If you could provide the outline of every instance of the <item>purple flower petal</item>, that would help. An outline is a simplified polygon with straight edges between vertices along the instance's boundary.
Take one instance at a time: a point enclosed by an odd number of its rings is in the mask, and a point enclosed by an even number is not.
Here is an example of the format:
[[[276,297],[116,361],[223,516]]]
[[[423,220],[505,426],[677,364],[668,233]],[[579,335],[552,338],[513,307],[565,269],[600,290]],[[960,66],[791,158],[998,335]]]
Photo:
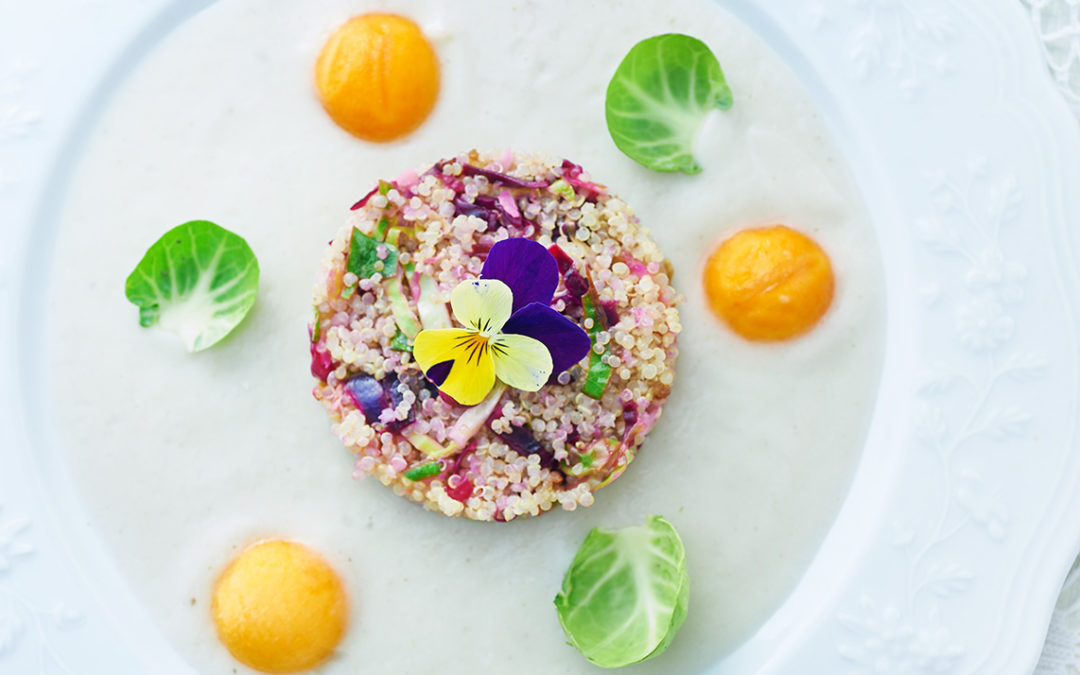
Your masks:
[[[425,374],[428,379],[437,386],[441,386],[443,382],[447,379],[453,365],[453,360],[447,360],[433,365]]]
[[[558,284],[559,275],[557,263],[554,258],[543,245],[533,240],[522,238],[510,238],[496,243],[490,250],[481,273],[481,278],[501,280],[509,286],[513,295],[512,313],[531,303],[550,304]]]
[[[512,315],[502,329],[502,333],[514,333],[528,336],[543,342],[551,354],[553,365],[552,375],[556,375],[582,360],[589,352],[591,345],[590,337],[581,327],[546,304],[533,302]]]

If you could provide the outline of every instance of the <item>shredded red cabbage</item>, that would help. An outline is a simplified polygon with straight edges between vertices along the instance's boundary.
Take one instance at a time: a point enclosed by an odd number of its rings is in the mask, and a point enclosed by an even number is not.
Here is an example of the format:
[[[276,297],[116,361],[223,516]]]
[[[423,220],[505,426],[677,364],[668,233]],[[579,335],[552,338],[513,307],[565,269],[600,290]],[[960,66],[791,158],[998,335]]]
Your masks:
[[[328,379],[329,374],[335,370],[336,366],[328,351],[324,350],[320,351],[314,342],[310,345],[311,365],[310,369],[313,376],[324,382]]]
[[[463,196],[459,195],[454,198],[455,215],[475,216],[485,220],[488,224],[489,231],[492,231],[500,226],[500,220],[502,225],[519,227],[525,223],[519,212],[516,216],[510,213],[496,198],[486,195],[479,195],[475,197],[473,202],[468,202]]]
[[[452,190],[457,194],[464,192],[464,185],[462,181],[455,176],[445,173],[443,167],[451,161],[449,160],[444,160],[437,163],[422,175],[434,175],[443,181],[444,185]]]
[[[392,373],[388,374],[381,382],[384,390],[390,402],[389,407],[396,409],[404,399],[404,392],[400,391],[400,384],[404,384],[414,394],[414,399],[419,403],[421,391],[426,389],[431,396],[437,396],[438,388],[421,373],[413,370],[406,370],[399,375]],[[409,409],[405,420],[395,420],[386,425],[389,430],[398,431],[415,421],[415,413],[418,403]]]
[[[498,212],[493,208],[484,205],[482,201],[483,197],[479,195],[474,202],[468,202],[462,195],[456,195],[453,201],[455,208],[455,215],[474,216],[486,221],[488,226],[488,230],[492,231],[498,227]]]
[[[564,275],[564,281],[567,291],[573,296],[577,298],[583,297],[589,290],[589,282],[576,269],[572,269],[570,272]]]
[[[606,317],[608,326],[613,326],[617,324],[619,320],[619,317],[617,309],[617,304],[614,300],[602,301],[601,305]]]
[[[469,479],[462,477],[460,483],[455,487],[446,486],[445,490],[447,495],[453,499],[462,503],[466,503],[471,496],[474,490],[474,485]]]
[[[529,181],[502,173],[482,168],[467,164],[462,164],[462,173],[465,175],[478,176],[484,176],[494,183],[506,185],[511,187],[528,188],[544,188],[548,187],[549,183],[545,181]]]
[[[606,195],[606,187],[587,181],[580,179],[584,171],[583,167],[568,160],[564,159],[561,165],[564,180],[575,188],[580,192],[585,192],[586,199],[599,195]]]
[[[638,419],[638,412],[635,404],[628,402],[623,402],[623,414],[626,432],[629,432],[631,428],[635,425]]]
[[[526,223],[514,204],[513,212],[503,204],[502,200],[494,199],[494,207],[499,213],[506,224],[518,227],[520,227]]]
[[[575,296],[568,292],[552,298],[552,306],[557,305],[559,301],[563,302],[565,307],[575,307],[581,305],[581,297]]]
[[[371,197],[378,193],[380,189],[380,185],[376,184],[374,188],[353,205],[350,209],[354,211],[359,209],[366,205],[366,204]]]
[[[400,390],[403,383],[417,396],[422,389],[427,389],[433,394],[438,391],[434,386],[430,386],[419,373],[407,372],[399,378],[397,374],[391,373],[381,380],[364,373],[357,374],[344,382],[344,392],[357,408],[363,413],[368,424],[373,424],[379,421],[384,410],[397,408],[404,399],[404,392]],[[383,425],[390,431],[398,431],[415,421],[415,413],[412,407],[404,420],[395,419]]]
[[[450,469],[446,484],[446,492],[452,498],[460,502],[465,503],[472,495],[474,488],[474,483],[465,477],[468,467],[463,472],[460,467],[464,462],[474,451],[474,447],[471,443],[462,453],[458,455]],[[461,480],[456,487],[451,487],[449,478],[455,475],[459,476]]]
[[[509,446],[522,455],[538,454],[541,466],[550,470],[555,469],[557,465],[553,451],[543,446],[540,442],[536,440],[527,428],[519,426],[512,426],[510,432],[496,434]]]
[[[554,257],[558,266],[560,273],[565,275],[573,266],[573,262],[569,255],[557,244],[553,244],[548,249],[549,253]]]
[[[389,406],[389,400],[382,384],[374,377],[363,372],[350,378],[344,382],[344,392],[353,403],[364,415],[366,421],[369,425],[378,421],[382,411]]]

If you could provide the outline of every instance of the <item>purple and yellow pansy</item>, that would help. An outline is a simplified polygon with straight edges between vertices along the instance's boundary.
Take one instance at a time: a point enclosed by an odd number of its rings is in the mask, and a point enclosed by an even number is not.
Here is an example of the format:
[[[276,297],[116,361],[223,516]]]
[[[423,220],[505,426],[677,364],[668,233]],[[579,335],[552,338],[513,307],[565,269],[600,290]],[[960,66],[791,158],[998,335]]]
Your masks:
[[[539,390],[553,374],[558,374],[583,359],[590,352],[590,338],[582,328],[550,306],[559,280],[558,264],[543,245],[530,239],[512,238],[497,242],[490,250],[479,279],[464,280],[452,291],[450,299],[454,317],[463,328],[422,330],[416,337],[413,352],[415,360],[440,390],[462,405],[475,405],[485,398],[498,380],[508,386],[529,392]]]

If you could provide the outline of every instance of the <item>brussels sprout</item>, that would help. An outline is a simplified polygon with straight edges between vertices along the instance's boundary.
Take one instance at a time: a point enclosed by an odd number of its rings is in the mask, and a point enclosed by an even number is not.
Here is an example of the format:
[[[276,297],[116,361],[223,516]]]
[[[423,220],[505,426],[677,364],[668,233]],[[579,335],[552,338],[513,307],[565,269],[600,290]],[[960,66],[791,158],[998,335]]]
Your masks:
[[[259,276],[259,266],[252,250],[243,238],[209,221],[191,221],[171,229],[149,248],[126,282],[125,293],[129,301],[139,307],[139,322],[144,328],[156,324],[178,334],[190,352],[203,350],[221,340],[241,322],[255,303]]]
[[[554,601],[560,623],[571,644],[591,662],[602,667],[617,667],[636,663],[660,654],[667,648],[687,615],[689,588],[684,547],[674,527],[661,516],[649,516],[645,525],[628,527],[613,531],[594,529],[587,536],[563,579],[562,589]]]
[[[610,135],[619,149],[635,161],[650,169],[666,172],[681,171],[689,175],[703,170],[692,154],[693,138],[709,112],[715,108],[726,110],[733,105],[733,96],[717,59],[707,45],[694,37],[678,34],[664,34],[645,39],[634,46],[617,68],[608,86],[605,103],[606,120]]]

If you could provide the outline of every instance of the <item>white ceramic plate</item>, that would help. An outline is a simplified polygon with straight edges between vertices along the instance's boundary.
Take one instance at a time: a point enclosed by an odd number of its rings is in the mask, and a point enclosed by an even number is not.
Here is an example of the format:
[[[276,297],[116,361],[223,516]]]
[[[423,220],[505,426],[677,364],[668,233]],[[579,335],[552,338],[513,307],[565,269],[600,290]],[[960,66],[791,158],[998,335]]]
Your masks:
[[[1059,584],[1080,545],[1080,469],[1076,433],[1078,394],[1077,303],[1080,202],[1068,189],[1080,183],[1080,132],[1046,75],[1028,21],[1015,0],[727,0],[722,4],[771,44],[803,81],[831,127],[874,216],[884,260],[888,305],[886,364],[870,435],[849,496],[815,561],[792,596],[753,638],[713,669],[715,673],[1021,673],[1034,668]],[[40,272],[74,155],[113,86],[146,49],[208,0],[51,0],[35,3],[0,0],[0,416],[0,673],[189,673],[140,610],[76,503],[49,421],[48,393],[36,378],[44,360],[32,309],[42,299]]]

